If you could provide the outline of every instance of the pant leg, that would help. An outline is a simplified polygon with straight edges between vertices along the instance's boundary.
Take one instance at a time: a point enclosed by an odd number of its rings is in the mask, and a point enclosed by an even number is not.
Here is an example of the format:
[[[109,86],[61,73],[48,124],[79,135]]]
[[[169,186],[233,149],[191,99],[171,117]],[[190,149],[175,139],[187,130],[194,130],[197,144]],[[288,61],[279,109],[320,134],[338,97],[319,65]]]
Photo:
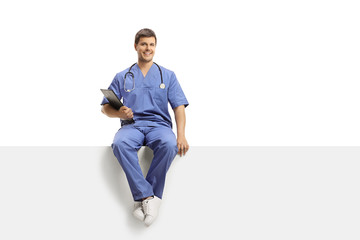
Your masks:
[[[146,181],[142,173],[138,158],[137,152],[143,145],[145,137],[143,133],[139,130],[131,125],[126,125],[128,126],[123,126],[116,134],[112,146],[114,154],[118,160],[124,171],[126,175],[129,185],[132,194],[135,201],[139,201],[143,198],[154,195],[151,184]]]
[[[146,178],[146,179],[152,186],[154,194],[158,197],[162,198],[165,182],[166,174],[172,162],[176,155],[178,150],[177,145],[176,138],[171,128],[163,126],[159,127],[153,127],[150,131],[146,133],[145,139],[146,141],[146,145],[153,150],[154,156],[148,172]]]

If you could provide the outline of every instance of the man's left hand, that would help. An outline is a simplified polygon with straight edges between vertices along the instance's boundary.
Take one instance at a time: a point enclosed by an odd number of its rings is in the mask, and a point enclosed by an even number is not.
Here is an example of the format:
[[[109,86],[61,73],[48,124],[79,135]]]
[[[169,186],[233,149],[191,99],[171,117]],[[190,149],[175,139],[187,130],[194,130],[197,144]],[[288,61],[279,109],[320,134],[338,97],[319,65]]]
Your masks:
[[[188,145],[187,141],[185,137],[178,137],[177,140],[178,153],[180,156],[180,157],[184,156],[189,149],[189,143]]]

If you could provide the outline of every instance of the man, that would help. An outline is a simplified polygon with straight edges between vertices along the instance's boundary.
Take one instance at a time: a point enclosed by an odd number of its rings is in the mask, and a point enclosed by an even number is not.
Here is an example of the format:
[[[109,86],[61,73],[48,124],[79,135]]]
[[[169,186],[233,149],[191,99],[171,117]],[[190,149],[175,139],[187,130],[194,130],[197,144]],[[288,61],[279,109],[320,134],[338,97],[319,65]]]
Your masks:
[[[177,152],[181,157],[190,149],[185,136],[185,108],[189,104],[174,73],[167,69],[153,62],[157,41],[155,33],[149,29],[142,29],[136,34],[134,47],[138,55],[137,63],[116,75],[109,88],[113,90],[118,97],[123,100],[124,106],[117,110],[113,108],[104,97],[102,104],[102,112],[109,117],[121,119],[121,127],[114,137],[112,148],[114,153],[125,173],[135,202],[133,215],[144,222],[148,227],[156,219],[162,198],[166,174]],[[148,172],[145,179],[142,173],[136,152],[144,145],[153,150],[154,156]],[[169,102],[174,112],[177,129],[177,139],[172,130],[172,122],[168,110]]]

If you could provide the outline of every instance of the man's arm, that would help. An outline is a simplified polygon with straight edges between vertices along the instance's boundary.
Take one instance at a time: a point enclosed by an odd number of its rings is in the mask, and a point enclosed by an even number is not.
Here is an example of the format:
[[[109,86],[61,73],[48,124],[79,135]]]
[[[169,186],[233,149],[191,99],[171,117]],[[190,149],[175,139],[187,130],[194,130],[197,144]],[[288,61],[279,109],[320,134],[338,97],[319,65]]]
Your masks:
[[[180,154],[180,156],[185,155],[189,148],[189,144],[187,142],[185,135],[185,129],[186,119],[185,112],[185,108],[184,104],[173,109],[174,111],[176,124],[177,126],[177,138],[178,154]]]
[[[133,118],[133,113],[131,109],[125,106],[122,106],[118,111],[109,104],[104,104],[101,109],[102,113],[111,118],[119,118],[125,120],[129,120]]]

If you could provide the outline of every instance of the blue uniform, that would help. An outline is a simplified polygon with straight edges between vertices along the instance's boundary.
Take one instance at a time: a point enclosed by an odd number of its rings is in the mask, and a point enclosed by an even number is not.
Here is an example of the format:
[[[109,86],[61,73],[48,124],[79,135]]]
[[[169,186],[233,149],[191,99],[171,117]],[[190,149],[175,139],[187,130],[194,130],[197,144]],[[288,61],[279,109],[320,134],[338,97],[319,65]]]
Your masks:
[[[127,121],[121,120],[121,127],[114,137],[112,148],[127,177],[132,194],[135,201],[139,201],[143,198],[153,195],[162,198],[163,191],[166,173],[178,151],[177,146],[176,137],[172,130],[172,121],[168,109],[168,102],[173,109],[182,105],[187,106],[188,102],[174,73],[166,68],[161,67],[165,89],[160,88],[161,78],[160,72],[157,66],[153,64],[144,78],[143,74],[137,64],[130,70],[134,75],[135,89],[129,92],[125,89],[133,89],[133,80],[128,74],[124,83],[124,78],[129,68],[117,74],[109,87],[119,98],[123,100],[124,105],[132,109],[135,123],[127,125]],[[143,175],[138,161],[137,152],[142,146],[147,146],[153,150],[154,156],[146,178]],[[101,104],[109,103],[105,97]]]

